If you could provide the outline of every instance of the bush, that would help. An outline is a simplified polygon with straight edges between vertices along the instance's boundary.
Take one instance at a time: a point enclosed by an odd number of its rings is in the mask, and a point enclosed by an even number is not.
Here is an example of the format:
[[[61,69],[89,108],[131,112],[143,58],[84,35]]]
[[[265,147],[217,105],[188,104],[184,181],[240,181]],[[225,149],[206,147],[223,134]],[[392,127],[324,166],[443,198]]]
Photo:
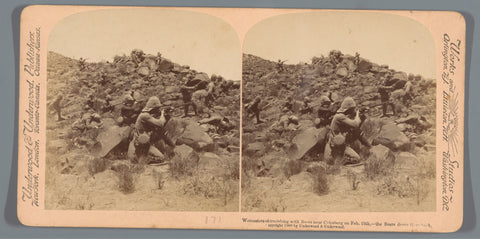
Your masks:
[[[319,195],[324,195],[328,193],[329,189],[328,181],[327,176],[326,170],[322,171],[324,172],[319,171],[318,173],[314,174],[315,179],[314,184],[314,192],[318,194]]]
[[[124,194],[128,194],[134,192],[135,189],[133,175],[130,169],[130,167],[121,168],[123,169],[118,172],[119,181],[119,185],[120,191],[124,193]]]
[[[105,171],[107,167],[108,162],[106,159],[102,158],[94,158],[94,159],[89,161],[88,164],[88,170],[90,175],[93,176],[98,173]]]
[[[184,176],[192,176],[194,171],[197,169],[198,160],[199,156],[196,152],[194,152],[191,158],[187,158],[187,157],[183,158],[178,155],[174,155],[170,161],[170,167],[171,176],[177,178]]]

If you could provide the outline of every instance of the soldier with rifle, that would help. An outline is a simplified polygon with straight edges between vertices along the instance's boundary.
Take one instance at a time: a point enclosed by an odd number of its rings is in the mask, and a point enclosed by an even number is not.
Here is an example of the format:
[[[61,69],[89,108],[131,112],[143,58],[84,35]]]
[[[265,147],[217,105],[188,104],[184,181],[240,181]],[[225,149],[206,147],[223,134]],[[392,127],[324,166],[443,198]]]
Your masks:
[[[284,63],[288,60],[281,61],[283,60],[279,59],[276,64],[277,71],[279,72],[283,72],[284,70]]]
[[[133,139],[130,143],[128,149],[127,158],[135,163],[138,162],[138,158],[143,156],[152,155],[157,161],[163,161],[165,158],[164,154],[155,146],[154,140],[160,138],[154,132],[163,130],[167,120],[165,113],[165,110],[161,110],[161,104],[159,98],[155,96],[150,97],[142,111],[139,115],[135,123],[135,127],[133,131]]]

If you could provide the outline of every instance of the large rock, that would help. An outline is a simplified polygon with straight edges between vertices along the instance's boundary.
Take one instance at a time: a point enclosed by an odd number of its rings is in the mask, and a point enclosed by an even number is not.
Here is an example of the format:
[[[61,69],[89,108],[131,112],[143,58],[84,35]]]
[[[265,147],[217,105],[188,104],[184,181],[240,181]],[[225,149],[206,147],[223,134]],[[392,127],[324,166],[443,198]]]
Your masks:
[[[97,142],[94,152],[100,157],[104,157],[105,156],[122,141],[128,140],[131,130],[129,126],[120,127],[116,125],[114,125],[99,133],[97,137],[98,144]]]
[[[263,142],[255,142],[247,145],[244,151],[244,152],[246,155],[251,157],[257,155],[261,155],[265,153],[265,147]]]
[[[401,130],[398,126],[392,123],[388,123],[390,124],[383,125],[378,135],[374,138],[373,143],[376,144],[381,144],[389,148],[394,151],[407,151],[411,148],[411,143],[409,139]]]
[[[165,89],[165,93],[168,94],[180,92],[180,88],[179,87],[174,85],[169,85],[171,86],[166,86]]]
[[[392,173],[395,162],[395,157],[392,151],[388,148],[382,145],[375,145],[370,149],[370,153],[368,158],[365,164],[365,170],[367,177],[372,178],[383,175],[384,176]]]
[[[181,144],[182,143],[187,145],[199,151],[201,150],[204,151],[213,151],[214,149],[214,144],[212,138],[206,133],[205,129],[194,122],[189,122],[186,126],[183,132],[179,138],[177,140],[177,144]]]
[[[146,76],[150,75],[150,71],[149,67],[145,66],[141,66],[143,67],[138,68],[137,73],[142,76]]]
[[[289,158],[297,160],[300,159],[317,144],[323,144],[325,140],[326,136],[327,128],[321,128],[311,127],[301,131],[294,137],[292,141],[293,145],[290,148],[288,154]]]
[[[368,61],[362,59],[362,61],[361,59],[357,66],[357,71],[361,73],[365,73],[369,71],[370,71],[371,67],[372,69],[372,64]]]
[[[348,71],[346,67],[341,67],[336,70],[336,74],[337,76],[346,77],[348,75]]]

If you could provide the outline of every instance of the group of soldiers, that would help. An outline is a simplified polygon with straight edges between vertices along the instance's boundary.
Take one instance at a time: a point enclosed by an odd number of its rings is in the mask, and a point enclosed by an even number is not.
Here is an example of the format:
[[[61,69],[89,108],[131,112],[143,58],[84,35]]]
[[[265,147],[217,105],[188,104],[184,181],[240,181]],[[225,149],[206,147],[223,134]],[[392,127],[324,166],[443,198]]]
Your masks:
[[[128,129],[128,133],[123,133],[124,137],[119,144],[128,145],[127,158],[134,163],[143,158],[156,161],[165,161],[165,153],[171,153],[176,144],[167,136],[165,128],[166,124],[172,117],[174,110],[172,106],[163,106],[157,96],[150,97],[147,101],[135,98],[139,94],[134,90],[124,92],[119,103],[111,103],[115,100],[110,94],[94,93],[87,94],[87,98],[78,118],[72,123],[71,128],[78,135],[74,139],[76,145],[93,146],[100,130],[108,130],[102,121],[102,117],[106,113],[110,113],[111,117],[118,112],[119,116],[114,119],[119,127]],[[234,82],[225,80],[222,76],[213,74],[210,78],[204,73],[198,73],[194,72],[183,77],[179,92],[182,96],[183,104],[178,106],[183,107],[183,117],[190,117],[189,112],[192,108],[194,113],[199,118],[198,123],[211,125],[210,129],[215,133],[225,133],[234,128],[233,123],[228,118],[215,113],[214,105],[218,97],[229,95],[229,89],[234,88]],[[55,112],[58,121],[63,121],[62,109],[66,103],[63,94],[59,94],[49,105],[50,114]],[[132,61],[137,67],[146,59],[145,54],[140,50],[133,50],[128,61]],[[107,83],[108,75],[101,70],[99,79],[90,88],[97,86],[96,93]],[[199,110],[199,105],[204,105],[208,109],[208,117],[201,117]],[[87,66],[84,58],[80,58],[78,64],[80,72],[85,70]],[[162,55],[158,52],[156,65],[162,61]],[[117,57],[117,61],[122,59]]]
[[[330,164],[352,164],[360,162],[360,158],[359,153],[362,146],[370,148],[371,144],[360,129],[366,118],[365,112],[368,108],[358,109],[355,100],[351,97],[345,97],[341,103],[336,99],[332,99],[332,92],[324,91],[319,98],[319,105],[314,108],[311,104],[311,99],[307,95],[303,100],[303,105],[294,110],[296,102],[292,96],[287,97],[285,103],[280,106],[283,114],[278,120],[271,125],[270,130],[282,136],[282,133],[289,130],[295,130],[299,123],[299,119],[295,114],[297,111],[300,115],[316,113],[313,120],[315,127],[319,128],[323,127],[327,129],[327,133],[325,138],[318,140],[324,144],[319,146],[323,151],[326,162]],[[401,105],[408,106],[413,98],[413,91],[412,87],[413,75],[406,76],[403,72],[395,74],[387,74],[379,79],[381,83],[378,88],[382,109],[382,117],[386,117],[395,116],[397,112],[395,105]],[[248,116],[254,115],[256,119],[256,125],[265,122],[260,119],[260,112],[268,106],[261,107],[262,101],[258,95],[254,100],[244,106]],[[341,58],[341,53],[338,51],[331,51],[330,58],[332,64],[339,63]],[[354,60],[357,65],[360,60],[359,55],[360,54],[356,53]],[[391,107],[393,114],[387,114],[388,107]]]

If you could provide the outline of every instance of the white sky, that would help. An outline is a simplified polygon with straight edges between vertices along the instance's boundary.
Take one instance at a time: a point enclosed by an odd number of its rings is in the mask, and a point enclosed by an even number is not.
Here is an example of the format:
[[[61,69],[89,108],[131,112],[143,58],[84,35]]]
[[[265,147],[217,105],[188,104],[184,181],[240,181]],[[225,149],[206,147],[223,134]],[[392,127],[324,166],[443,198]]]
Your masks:
[[[335,49],[339,50],[346,54],[354,55],[358,51],[360,56],[378,64],[387,64],[393,69],[421,75],[428,78],[435,78],[435,53],[433,37],[429,31],[418,22],[405,17],[381,13],[335,12],[313,12],[311,13],[297,13],[281,15],[267,19],[255,25],[247,34],[244,43],[244,52],[275,61],[279,59],[288,60],[285,64],[294,64],[300,62],[306,62],[310,63],[313,56],[328,56],[329,51]]]
[[[79,13],[68,17],[59,22],[51,32],[47,49],[78,60],[81,56],[91,62],[106,60],[112,61],[115,55],[130,54],[131,50],[135,48],[141,49],[146,53],[156,55],[158,51],[166,58],[182,65],[189,65],[193,69],[210,74],[220,74],[227,79],[236,80],[241,80],[241,56],[240,43],[237,35],[233,28],[224,21],[206,14],[178,10],[164,9],[115,9],[111,10],[102,10]]]

